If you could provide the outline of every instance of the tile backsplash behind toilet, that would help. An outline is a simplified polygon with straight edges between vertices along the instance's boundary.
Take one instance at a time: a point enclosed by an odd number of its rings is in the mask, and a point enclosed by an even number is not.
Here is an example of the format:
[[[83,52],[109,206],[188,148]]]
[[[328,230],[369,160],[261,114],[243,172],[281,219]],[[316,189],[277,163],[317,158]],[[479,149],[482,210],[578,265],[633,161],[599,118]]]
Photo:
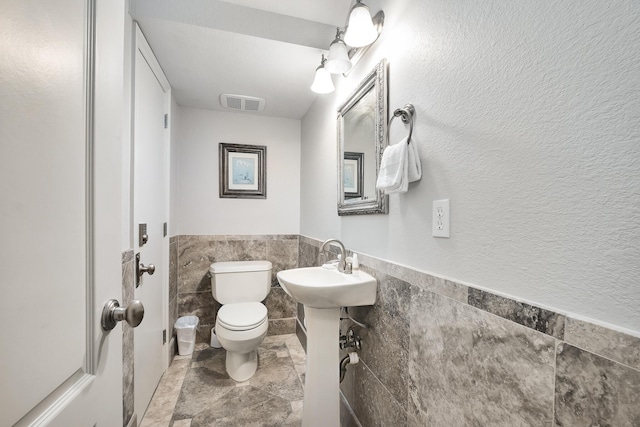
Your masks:
[[[210,342],[211,329],[214,325],[219,304],[213,299],[208,271],[211,263],[222,261],[251,260],[267,260],[273,263],[271,290],[265,301],[269,315],[269,335],[275,335],[295,333],[296,317],[296,304],[277,283],[276,273],[281,270],[298,267],[298,235],[181,235],[170,238],[170,290],[169,294],[171,321],[171,326],[179,316],[197,315],[200,320],[196,342]]]

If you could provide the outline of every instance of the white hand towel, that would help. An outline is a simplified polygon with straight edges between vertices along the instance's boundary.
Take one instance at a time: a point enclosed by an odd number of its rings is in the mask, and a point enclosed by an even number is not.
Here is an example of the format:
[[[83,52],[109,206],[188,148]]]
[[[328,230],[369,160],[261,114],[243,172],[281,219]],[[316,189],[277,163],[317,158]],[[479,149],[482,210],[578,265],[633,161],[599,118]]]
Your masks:
[[[403,140],[396,144],[387,146],[384,150],[379,173],[376,183],[376,188],[383,191],[388,194],[398,192],[406,192],[408,185],[407,167],[408,157],[408,145],[405,137]]]
[[[408,165],[407,163],[408,171],[408,182],[414,182],[420,180],[422,175],[421,162],[419,155],[418,147],[413,140],[409,141],[408,154]]]

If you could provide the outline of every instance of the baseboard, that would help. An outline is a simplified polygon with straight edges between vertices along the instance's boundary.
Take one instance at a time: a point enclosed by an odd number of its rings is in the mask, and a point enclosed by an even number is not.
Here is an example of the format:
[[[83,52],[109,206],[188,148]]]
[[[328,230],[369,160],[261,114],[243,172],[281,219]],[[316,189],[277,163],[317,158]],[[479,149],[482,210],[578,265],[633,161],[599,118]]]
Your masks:
[[[129,422],[126,427],[137,427],[137,415],[134,413],[131,418]]]

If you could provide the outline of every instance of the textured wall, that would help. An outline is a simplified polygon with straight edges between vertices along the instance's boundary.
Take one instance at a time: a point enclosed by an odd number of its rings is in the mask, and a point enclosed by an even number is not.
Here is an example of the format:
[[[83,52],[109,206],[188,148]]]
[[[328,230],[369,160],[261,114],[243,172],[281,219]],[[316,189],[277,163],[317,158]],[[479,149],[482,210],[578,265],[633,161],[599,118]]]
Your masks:
[[[509,299],[360,253],[362,269],[378,279],[377,303],[369,307],[352,307],[349,312],[354,318],[370,325],[369,330],[355,329],[363,339],[359,365],[349,365],[341,390],[362,426],[454,426],[471,425],[512,427],[529,426],[636,425],[640,417],[640,408],[635,402],[640,391],[640,339],[557,313]],[[299,266],[317,265],[316,258],[320,241],[300,236]],[[343,426],[355,425],[346,406],[343,410]],[[346,319],[343,323],[343,333],[352,324]]]
[[[408,0],[404,1],[370,0],[371,11],[386,10],[384,34],[347,78],[335,77],[337,89],[333,95],[320,96],[303,119],[302,162],[301,234],[321,239],[337,236],[350,248],[529,302],[534,305],[640,333],[638,278],[640,274],[640,142],[640,55],[640,23],[638,2],[593,0],[560,2],[493,1],[473,2]],[[419,148],[425,176],[405,194],[391,195],[389,216],[337,217],[335,210],[335,110],[368,71],[384,56],[389,60],[389,111],[411,102],[416,108],[414,139]],[[431,237],[431,201],[445,198],[451,199],[451,239],[438,239]],[[401,122],[394,120],[391,141],[405,135]]]
[[[271,234],[295,234],[299,233],[300,155],[300,121],[239,113],[227,113],[179,107],[177,154],[178,158],[177,213],[177,234],[186,235]],[[219,142],[267,146],[267,199],[243,199],[219,198],[218,153]]]

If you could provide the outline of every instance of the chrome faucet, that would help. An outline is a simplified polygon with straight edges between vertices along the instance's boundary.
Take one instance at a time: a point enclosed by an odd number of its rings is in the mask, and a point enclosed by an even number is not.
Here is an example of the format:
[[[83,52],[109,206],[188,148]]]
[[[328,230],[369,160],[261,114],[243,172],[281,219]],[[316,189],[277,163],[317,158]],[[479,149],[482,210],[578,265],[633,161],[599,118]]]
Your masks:
[[[322,244],[320,248],[320,252],[324,251],[327,245],[335,244],[339,247],[340,251],[340,257],[338,265],[338,271],[347,274],[352,274],[352,268],[351,264],[347,264],[346,259],[346,251],[345,247],[342,242],[334,238],[332,238],[327,240]]]

